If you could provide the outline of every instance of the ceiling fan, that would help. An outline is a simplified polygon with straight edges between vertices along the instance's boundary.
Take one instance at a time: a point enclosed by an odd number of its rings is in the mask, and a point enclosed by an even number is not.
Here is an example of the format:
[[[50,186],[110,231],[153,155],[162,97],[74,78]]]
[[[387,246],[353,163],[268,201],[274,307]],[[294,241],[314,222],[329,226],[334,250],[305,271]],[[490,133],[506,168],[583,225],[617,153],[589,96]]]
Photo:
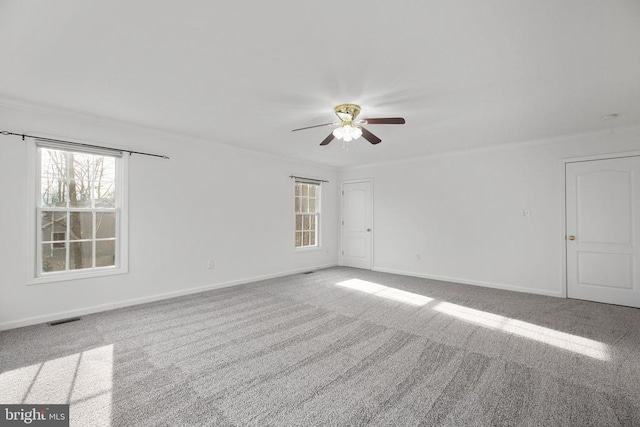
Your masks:
[[[321,146],[328,145],[334,138],[341,139],[346,142],[363,137],[372,144],[378,144],[382,140],[366,129],[362,125],[375,124],[405,124],[405,118],[368,118],[356,120],[361,110],[360,106],[353,104],[342,104],[335,107],[334,111],[340,120],[339,122],[335,122],[294,129],[291,132],[326,126],[332,126],[340,125],[320,143]]]

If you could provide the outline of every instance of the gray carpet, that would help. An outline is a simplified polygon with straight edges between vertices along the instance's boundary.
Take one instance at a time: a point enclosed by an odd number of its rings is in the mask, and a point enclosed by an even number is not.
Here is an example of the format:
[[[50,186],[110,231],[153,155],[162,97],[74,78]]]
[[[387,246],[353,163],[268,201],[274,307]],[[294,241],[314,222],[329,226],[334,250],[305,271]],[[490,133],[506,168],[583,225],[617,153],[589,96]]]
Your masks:
[[[344,268],[331,268],[306,275],[300,274],[92,315],[77,322],[54,326],[42,325],[0,332],[0,403],[71,403],[71,426],[218,425],[290,425],[595,426],[640,426],[640,309],[510,292]]]

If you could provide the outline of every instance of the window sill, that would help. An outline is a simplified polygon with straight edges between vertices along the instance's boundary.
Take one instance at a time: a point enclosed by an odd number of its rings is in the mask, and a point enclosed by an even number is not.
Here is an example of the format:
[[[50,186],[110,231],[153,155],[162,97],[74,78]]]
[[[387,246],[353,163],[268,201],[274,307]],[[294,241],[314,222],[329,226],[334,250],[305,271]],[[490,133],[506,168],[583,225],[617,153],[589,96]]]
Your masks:
[[[320,246],[313,246],[315,247],[310,247],[294,248],[294,253],[314,252],[324,250],[324,248]]]
[[[30,277],[28,281],[27,285],[36,285],[56,282],[77,280],[119,275],[128,273],[128,269],[122,268],[106,268],[102,269],[94,270],[84,272],[70,273],[67,272],[63,273],[52,273],[37,277]]]

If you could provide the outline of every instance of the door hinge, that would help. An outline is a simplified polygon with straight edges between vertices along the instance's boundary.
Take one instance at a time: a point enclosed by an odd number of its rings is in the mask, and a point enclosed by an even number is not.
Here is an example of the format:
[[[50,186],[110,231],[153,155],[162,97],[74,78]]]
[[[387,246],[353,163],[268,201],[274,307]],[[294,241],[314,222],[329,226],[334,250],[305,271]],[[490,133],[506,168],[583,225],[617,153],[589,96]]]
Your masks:
[[[343,221],[342,219],[341,224],[344,225],[344,220]]]
[[[344,195],[344,191],[340,192],[343,194],[341,195]]]
[[[341,251],[341,254],[344,255],[344,251]]]

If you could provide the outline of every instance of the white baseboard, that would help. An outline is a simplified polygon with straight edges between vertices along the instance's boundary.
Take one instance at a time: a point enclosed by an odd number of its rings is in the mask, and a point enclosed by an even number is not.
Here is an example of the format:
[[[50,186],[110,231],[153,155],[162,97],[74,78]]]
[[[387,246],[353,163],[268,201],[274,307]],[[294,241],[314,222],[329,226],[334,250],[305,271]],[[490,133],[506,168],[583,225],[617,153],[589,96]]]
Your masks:
[[[434,275],[384,268],[373,268],[372,271],[424,278],[434,280],[457,283],[469,285],[500,289],[519,292],[535,294],[563,298],[565,297],[562,292],[558,292],[525,287],[521,287],[505,284],[466,279],[462,278],[443,276]]]
[[[116,302],[49,314],[0,323],[0,331],[12,329],[44,323],[58,320],[101,312],[115,309],[188,295],[207,291],[222,288],[249,283],[301,273],[309,271],[333,267],[337,265],[336,263],[322,265],[309,267],[272,274],[263,275],[197,287],[137,298]]]

